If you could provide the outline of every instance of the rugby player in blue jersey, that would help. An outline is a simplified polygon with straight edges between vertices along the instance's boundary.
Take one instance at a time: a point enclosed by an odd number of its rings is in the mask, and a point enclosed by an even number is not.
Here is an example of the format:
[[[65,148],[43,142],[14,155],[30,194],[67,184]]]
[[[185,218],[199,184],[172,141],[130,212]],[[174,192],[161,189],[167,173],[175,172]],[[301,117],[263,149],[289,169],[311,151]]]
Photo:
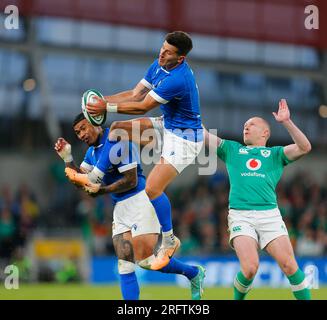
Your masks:
[[[163,137],[163,143],[160,161],[154,166],[147,179],[145,190],[155,209],[162,228],[162,244],[150,269],[157,270],[168,264],[170,258],[179,247],[180,242],[173,232],[170,201],[164,192],[166,188],[186,167],[192,163],[201,151],[203,143],[203,133],[201,123],[200,106],[198,88],[193,73],[186,60],[186,56],[193,47],[192,40],[186,32],[176,31],[166,35],[165,40],[160,50],[159,56],[148,69],[143,79],[138,83],[134,89],[100,99],[87,105],[87,111],[94,116],[106,112],[138,115],[142,115],[154,108],[160,106],[163,114],[163,118],[140,118],[127,121],[114,122],[111,127],[111,135],[114,136],[114,129],[124,129],[129,135],[130,140],[136,123],[140,126],[140,133],[147,129],[153,128],[160,131]],[[84,183],[100,181],[102,173],[94,172],[83,178]],[[108,159],[104,154],[103,164]]]
[[[109,193],[114,203],[113,222],[113,242],[118,261],[118,269],[120,276],[121,291],[124,299],[139,299],[139,288],[135,272],[135,263],[148,270],[154,258],[153,253],[158,240],[158,235],[160,231],[160,225],[153,206],[145,192],[145,180],[134,143],[127,141],[112,141],[108,139],[109,128],[94,127],[87,121],[82,113],[74,119],[73,128],[78,138],[89,146],[83,161],[79,168],[74,164],[70,145],[64,138],[59,138],[55,145],[55,149],[60,157],[65,161],[67,177],[98,170],[105,173],[102,178],[102,184],[92,184],[80,186],[91,195],[96,196]],[[203,267],[187,265],[173,257],[166,266],[157,271],[165,273],[183,274],[190,280],[192,299],[197,301],[201,298],[203,290],[204,271]],[[98,161],[104,150],[110,163],[109,168],[103,168]],[[71,181],[78,186],[78,178]]]

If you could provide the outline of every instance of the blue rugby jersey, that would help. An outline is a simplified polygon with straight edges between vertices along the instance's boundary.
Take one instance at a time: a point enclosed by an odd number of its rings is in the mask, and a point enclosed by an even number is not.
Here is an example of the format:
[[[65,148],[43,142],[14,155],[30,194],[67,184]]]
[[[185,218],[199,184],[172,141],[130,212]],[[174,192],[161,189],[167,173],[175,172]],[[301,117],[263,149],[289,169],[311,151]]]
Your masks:
[[[146,180],[141,167],[138,151],[134,143],[127,141],[111,141],[107,140],[109,132],[109,128],[106,128],[97,146],[92,146],[88,148],[81,166],[90,172],[95,167],[105,173],[103,180],[103,184],[110,185],[123,177],[123,172],[127,171],[133,168],[137,167],[138,182],[137,186],[130,190],[120,193],[111,193],[114,203],[124,200],[136,194],[145,189],[145,182]],[[107,157],[109,157],[109,168],[106,160],[106,164],[102,163],[100,157],[102,151],[108,152]],[[103,150],[105,145],[110,148],[107,150]]]
[[[171,130],[179,129],[183,130],[190,129],[198,133],[195,137],[196,141],[202,141],[203,139],[201,121],[199,94],[198,89],[193,72],[185,60],[181,64],[169,71],[160,66],[157,59],[152,63],[145,76],[141,81],[142,84],[152,91],[148,92],[155,100],[161,103],[161,107],[164,117],[164,128]],[[180,134],[175,131],[172,132],[186,139],[189,138],[187,134]]]

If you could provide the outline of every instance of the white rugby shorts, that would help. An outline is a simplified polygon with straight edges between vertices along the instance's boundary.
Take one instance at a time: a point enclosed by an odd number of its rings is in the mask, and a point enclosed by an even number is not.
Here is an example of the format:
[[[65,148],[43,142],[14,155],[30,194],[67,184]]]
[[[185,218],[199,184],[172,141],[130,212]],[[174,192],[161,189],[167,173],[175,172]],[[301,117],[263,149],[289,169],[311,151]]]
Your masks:
[[[174,166],[178,173],[180,173],[188,166],[193,163],[196,158],[200,153],[203,146],[203,141],[197,142],[190,141],[178,136],[171,131],[164,128],[163,117],[151,117],[150,120],[151,120],[156,133],[157,142],[157,146],[162,146],[161,155],[163,158],[173,166]]]
[[[265,248],[269,242],[283,235],[289,235],[285,224],[281,216],[280,212],[278,208],[268,210],[240,210],[230,209],[228,217],[228,229],[230,233],[229,243],[233,249],[233,239],[238,236],[247,236],[251,237],[257,241],[261,249]]]
[[[159,234],[161,227],[156,214],[155,210],[146,193],[144,190],[131,197],[121,201],[117,202],[114,208],[113,216],[112,233],[112,237],[119,234],[129,231],[131,231],[132,237],[144,234],[155,233]]]

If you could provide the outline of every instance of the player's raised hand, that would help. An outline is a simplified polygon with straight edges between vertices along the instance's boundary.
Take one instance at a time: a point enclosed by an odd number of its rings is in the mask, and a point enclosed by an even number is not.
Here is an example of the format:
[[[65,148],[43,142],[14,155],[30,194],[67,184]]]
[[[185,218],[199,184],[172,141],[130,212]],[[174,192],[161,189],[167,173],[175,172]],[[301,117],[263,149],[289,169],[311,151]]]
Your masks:
[[[64,138],[60,137],[55,144],[54,148],[59,156],[66,162],[70,162],[73,161],[72,155],[71,152],[71,146]]]
[[[93,102],[88,102],[88,104],[86,106],[87,112],[93,116],[97,116],[105,113],[106,112],[106,108],[107,102],[106,100],[96,96],[95,96],[92,98]]]
[[[283,122],[290,120],[290,112],[287,103],[285,99],[281,99],[279,102],[279,108],[277,113],[273,112],[272,114],[273,114],[276,120],[277,121],[282,123]]]

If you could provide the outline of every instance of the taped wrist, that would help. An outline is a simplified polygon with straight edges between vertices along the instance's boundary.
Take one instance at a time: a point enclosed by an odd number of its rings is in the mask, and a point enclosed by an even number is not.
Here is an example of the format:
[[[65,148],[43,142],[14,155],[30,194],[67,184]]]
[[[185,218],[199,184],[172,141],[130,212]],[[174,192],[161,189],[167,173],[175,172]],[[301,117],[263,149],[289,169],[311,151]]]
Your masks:
[[[73,156],[70,154],[65,156],[64,155],[63,159],[65,163],[68,163],[73,162]]]
[[[106,105],[106,109],[108,113],[116,113],[118,112],[118,108],[117,104],[113,104],[108,102]]]

